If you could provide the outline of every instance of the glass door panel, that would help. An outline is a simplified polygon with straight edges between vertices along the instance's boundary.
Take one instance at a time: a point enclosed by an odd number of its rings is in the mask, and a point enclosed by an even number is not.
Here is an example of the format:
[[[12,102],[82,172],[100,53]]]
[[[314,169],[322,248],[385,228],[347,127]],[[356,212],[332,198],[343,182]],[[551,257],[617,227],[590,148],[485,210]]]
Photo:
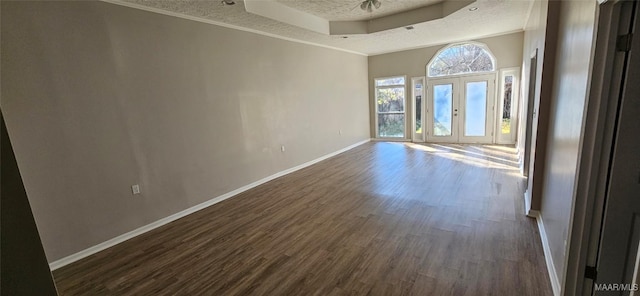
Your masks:
[[[457,142],[458,132],[457,133],[458,125],[457,121],[458,111],[458,104],[457,100],[458,86],[457,79],[434,79],[428,82],[428,102],[426,110],[427,134],[427,139],[431,142]]]
[[[464,136],[485,136],[487,133],[486,129],[487,109],[487,81],[482,81],[478,82],[472,82],[466,83],[466,94],[464,110],[465,110]]]
[[[472,76],[460,78],[460,83],[463,87],[463,92],[460,99],[462,104],[460,112],[463,122],[458,140],[461,143],[493,143],[494,118],[495,92],[495,75],[486,75]]]
[[[433,110],[434,114],[433,119],[433,136],[451,136],[453,124],[452,122],[453,112],[453,84],[435,85],[433,89],[434,95],[434,103]]]

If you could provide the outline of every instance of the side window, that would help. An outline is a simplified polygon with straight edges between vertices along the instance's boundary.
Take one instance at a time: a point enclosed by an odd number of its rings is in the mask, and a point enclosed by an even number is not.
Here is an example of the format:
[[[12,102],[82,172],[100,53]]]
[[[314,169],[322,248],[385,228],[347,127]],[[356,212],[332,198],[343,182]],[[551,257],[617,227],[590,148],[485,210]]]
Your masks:
[[[397,76],[399,77],[379,78],[375,79],[376,129],[376,136],[379,138],[404,138],[405,136],[405,84],[405,76]]]

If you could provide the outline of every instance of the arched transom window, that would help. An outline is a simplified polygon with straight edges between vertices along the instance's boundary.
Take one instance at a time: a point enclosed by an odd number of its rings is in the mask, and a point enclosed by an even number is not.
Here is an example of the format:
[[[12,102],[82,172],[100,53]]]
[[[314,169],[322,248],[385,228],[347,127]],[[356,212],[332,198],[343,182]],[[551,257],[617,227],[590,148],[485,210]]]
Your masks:
[[[495,59],[492,54],[484,44],[476,43],[463,43],[448,46],[438,52],[430,62],[427,67],[427,73],[429,77],[435,77],[462,74],[491,72],[496,70]]]

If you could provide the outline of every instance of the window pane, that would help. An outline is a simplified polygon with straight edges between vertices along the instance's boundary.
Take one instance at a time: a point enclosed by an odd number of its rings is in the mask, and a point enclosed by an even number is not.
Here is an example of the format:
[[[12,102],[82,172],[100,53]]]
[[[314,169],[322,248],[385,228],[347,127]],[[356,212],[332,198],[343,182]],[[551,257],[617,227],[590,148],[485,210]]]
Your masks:
[[[376,99],[377,99],[378,112],[404,112],[404,102],[405,94],[404,87],[395,87],[393,88],[389,88],[377,89]]]
[[[378,137],[404,137],[404,114],[378,114]]]
[[[422,133],[421,111],[422,107],[421,108],[422,100],[422,83],[418,82],[415,85],[414,94],[416,94],[415,101],[415,123],[416,121],[415,132],[418,133]]]
[[[439,54],[429,65],[429,77],[452,75],[466,73],[473,73],[494,71],[495,67],[493,59],[486,49],[480,46],[473,44],[460,44],[448,48],[439,53]]]
[[[443,85],[435,85],[433,89],[434,107],[434,130],[433,132],[435,136],[451,136],[452,132],[452,92],[453,84],[445,84]]]
[[[401,76],[402,77],[395,77],[383,79],[377,79],[375,80],[376,84],[376,86],[380,86],[399,85],[404,85],[405,83],[405,78]]]
[[[501,130],[502,134],[509,134],[511,131],[511,116],[512,94],[513,76],[505,76],[504,86],[503,103],[502,121]]]
[[[487,92],[487,84],[486,80],[481,82],[470,82],[466,84],[466,94],[465,117],[465,136],[485,136],[486,120]]]
[[[405,128],[405,77],[393,77],[375,80],[376,88],[375,92],[377,117],[378,121],[378,137],[400,137],[404,138]]]

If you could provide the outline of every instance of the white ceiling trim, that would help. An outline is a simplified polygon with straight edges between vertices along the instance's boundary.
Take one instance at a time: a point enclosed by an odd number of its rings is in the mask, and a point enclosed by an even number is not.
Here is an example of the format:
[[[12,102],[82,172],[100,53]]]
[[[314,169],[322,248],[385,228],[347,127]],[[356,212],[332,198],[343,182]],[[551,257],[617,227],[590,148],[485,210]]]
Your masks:
[[[326,45],[282,36],[257,30],[215,21],[208,19],[165,10],[133,3],[118,1],[120,0],[99,0],[99,1],[111,4],[137,9],[160,14],[204,23],[218,26],[252,33],[278,39],[314,46],[355,54],[363,56],[369,56],[368,54],[336,47]]]

